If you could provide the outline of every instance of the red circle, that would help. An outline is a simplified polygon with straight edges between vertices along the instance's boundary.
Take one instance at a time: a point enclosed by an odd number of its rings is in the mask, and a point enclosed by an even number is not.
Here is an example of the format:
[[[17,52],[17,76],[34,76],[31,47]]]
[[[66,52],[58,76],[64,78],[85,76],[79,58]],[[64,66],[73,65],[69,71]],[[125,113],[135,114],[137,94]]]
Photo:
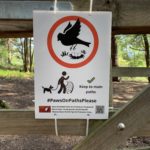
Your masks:
[[[51,28],[48,34],[48,38],[47,43],[49,51],[50,54],[57,63],[65,67],[70,68],[78,68],[83,66],[90,62],[94,57],[96,54],[98,47],[99,40],[98,39],[98,35],[94,26],[87,20],[79,16],[68,16],[64,17],[60,19],[55,23],[54,24]],[[63,23],[67,21],[75,20],[75,21],[79,18],[81,22],[88,26],[92,33],[94,38],[94,46],[92,51],[89,57],[83,61],[75,64],[71,63],[67,63],[63,61],[55,54],[52,44],[52,38],[55,31],[58,26]]]

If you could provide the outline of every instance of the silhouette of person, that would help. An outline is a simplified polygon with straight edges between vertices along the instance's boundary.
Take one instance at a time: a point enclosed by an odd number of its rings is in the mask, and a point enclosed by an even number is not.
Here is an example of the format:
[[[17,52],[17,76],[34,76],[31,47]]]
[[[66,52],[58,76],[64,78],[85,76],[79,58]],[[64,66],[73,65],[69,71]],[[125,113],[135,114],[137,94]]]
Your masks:
[[[58,93],[61,93],[63,90],[63,93],[66,93],[66,85],[64,84],[64,80],[68,80],[69,78],[69,76],[65,78],[65,77],[67,73],[64,71],[63,70],[62,75],[58,82],[58,85],[60,85],[60,89],[59,89]]]

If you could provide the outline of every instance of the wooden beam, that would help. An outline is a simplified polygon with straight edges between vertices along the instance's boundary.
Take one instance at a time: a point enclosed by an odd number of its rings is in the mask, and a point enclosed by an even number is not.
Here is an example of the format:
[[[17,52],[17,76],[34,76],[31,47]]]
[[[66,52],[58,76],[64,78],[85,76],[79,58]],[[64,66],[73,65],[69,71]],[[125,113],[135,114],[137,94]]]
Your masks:
[[[127,77],[150,77],[150,68],[140,67],[113,67],[113,71],[112,69],[113,73],[112,71],[112,76]]]
[[[34,113],[33,111],[22,111],[9,110],[5,111],[0,111],[0,134],[3,135],[25,134],[55,134],[55,128],[54,121],[53,119],[49,120],[37,120],[33,118],[35,118]],[[79,135],[85,135],[85,125],[86,121],[84,120],[58,120],[58,133],[61,135],[67,134],[74,135],[74,134]]]
[[[10,1],[4,0],[0,0],[0,19],[32,19],[33,17],[33,11],[36,10],[40,10],[53,11],[54,9],[54,0],[8,0]],[[69,11],[73,9],[71,2],[65,1],[58,1],[57,4],[57,10],[62,11],[69,10]]]
[[[33,35],[33,24],[32,20],[10,20],[3,19],[1,20],[0,21],[0,38],[12,38],[27,37],[32,37]]]
[[[12,135],[16,134],[20,135],[25,134],[55,134],[55,128],[54,119],[48,119],[50,120],[42,119],[35,119],[35,116],[34,111],[22,110],[8,110],[4,109],[3,111],[1,108],[0,113],[0,135]],[[86,132],[86,120],[76,119],[58,119],[58,131],[59,135],[80,135],[85,136]],[[104,122],[104,120],[90,120],[89,128],[89,132],[91,132],[97,125],[99,123],[103,124]],[[116,111],[117,110],[110,110],[109,114],[110,118]]]
[[[28,19],[29,20],[25,19],[27,20],[20,20],[22,19],[18,20],[3,19],[1,19],[0,22],[0,32],[10,32],[14,31],[13,32],[25,31],[29,32],[27,31],[33,31],[33,24],[32,20]]]
[[[112,33],[113,35],[128,34],[150,34],[150,26],[142,26],[144,27],[140,26],[140,27],[135,26],[117,27],[114,26],[112,29]]]
[[[135,133],[135,136],[148,136],[149,138],[150,134],[150,122],[149,122],[146,124],[140,129]]]
[[[135,4],[135,0],[118,0],[118,6],[117,4],[118,8],[119,14],[117,19],[119,19],[117,23],[118,23],[119,26],[138,26],[136,27],[143,26],[150,26],[150,11],[149,7],[150,5],[150,1],[148,0],[136,0],[136,2]]]
[[[0,38],[5,38],[5,37],[9,38],[14,37],[29,37],[33,36],[33,21],[29,19],[24,20],[24,19],[15,20],[13,19],[14,20],[6,19],[0,19]],[[126,34],[150,34],[150,27],[112,27],[112,33],[113,35]]]
[[[53,2],[51,1],[44,1],[46,0],[40,1],[33,1],[29,0],[31,1],[14,0],[7,1],[5,0],[0,0],[0,19],[32,19],[33,17],[32,12],[33,14],[33,10],[50,10],[51,7],[53,7]]]
[[[111,0],[107,1],[105,0],[97,1],[99,0],[94,0],[93,11],[111,11],[113,15],[113,26],[118,34],[118,31],[121,30],[127,34],[129,33],[127,32],[142,33],[138,31],[149,33],[150,21],[150,11],[149,7],[150,5],[150,1],[148,0],[136,0],[136,4],[134,0]],[[8,0],[0,0],[0,19],[33,19],[32,15],[32,11],[35,10],[50,10],[51,6],[53,10],[53,0],[42,0],[44,1],[38,0]],[[89,5],[90,3],[86,1],[87,2],[76,0],[72,0],[70,4],[69,2],[64,0],[62,3],[62,1],[58,1],[58,5],[57,5],[59,10],[70,10],[74,9],[78,11],[84,10],[88,11],[89,9]],[[135,27],[137,27],[137,29],[135,30],[131,30]]]
[[[122,27],[126,27],[124,26],[131,27],[135,27],[150,26],[150,11],[149,7],[150,5],[150,1],[148,0],[136,0],[136,2],[135,4],[135,0],[110,0],[108,1],[104,0],[100,0],[102,1],[95,0],[94,3],[93,10],[100,11],[112,11],[113,17],[113,26]]]
[[[0,135],[4,135],[25,134],[55,134],[55,128],[54,119],[44,120],[46,119],[35,119],[34,111],[20,110],[8,110],[4,109],[6,110],[0,110]],[[71,119],[67,120],[65,119],[62,119],[58,120],[58,131],[59,135],[80,135],[85,136],[86,128],[86,120],[75,119]],[[90,126],[89,130],[91,131],[97,125],[97,121],[98,122],[102,124],[105,121],[99,120],[90,120]],[[110,111],[110,115],[111,117],[113,113],[114,115],[114,111]]]
[[[147,147],[143,146],[145,147],[140,147],[136,148],[132,147],[134,148],[123,148],[123,150],[150,150],[150,146],[145,146]]]
[[[150,86],[149,86],[145,89],[138,95],[127,105],[121,110],[111,118],[103,124],[103,125],[96,128],[93,131],[89,136],[74,148],[74,150],[99,150],[97,149],[104,150],[112,150],[116,149],[119,145],[124,143],[127,139],[128,138],[134,135],[138,130],[143,128],[149,121],[150,123]],[[125,125],[125,129],[123,130],[119,130],[117,127],[119,123],[124,123]]]
[[[6,32],[0,32],[0,38],[16,38],[29,37],[33,37],[33,35],[32,31],[18,31],[20,32],[16,31],[12,31],[14,32],[8,31]]]
[[[5,38],[20,37],[32,37],[33,35],[33,25],[32,20],[9,20],[4,19],[0,20],[0,38]]]

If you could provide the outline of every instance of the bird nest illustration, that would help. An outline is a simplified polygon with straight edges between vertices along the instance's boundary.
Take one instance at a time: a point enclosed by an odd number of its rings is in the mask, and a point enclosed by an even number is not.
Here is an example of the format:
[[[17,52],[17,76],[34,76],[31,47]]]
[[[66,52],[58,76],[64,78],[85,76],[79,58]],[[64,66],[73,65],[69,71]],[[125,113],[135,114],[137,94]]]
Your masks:
[[[63,51],[61,54],[62,57],[68,56],[69,57],[72,59],[81,59],[85,57],[86,53],[86,51],[85,50],[81,50],[79,53],[75,52],[70,52],[70,53],[66,51]]]

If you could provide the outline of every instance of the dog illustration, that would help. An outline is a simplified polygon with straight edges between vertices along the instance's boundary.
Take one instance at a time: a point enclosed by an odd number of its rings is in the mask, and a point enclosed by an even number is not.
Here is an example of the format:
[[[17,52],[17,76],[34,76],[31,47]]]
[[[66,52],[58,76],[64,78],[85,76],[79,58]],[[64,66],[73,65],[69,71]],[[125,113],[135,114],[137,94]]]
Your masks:
[[[42,86],[43,90],[43,93],[48,92],[52,93],[53,86],[49,85],[51,86],[48,88]]]

